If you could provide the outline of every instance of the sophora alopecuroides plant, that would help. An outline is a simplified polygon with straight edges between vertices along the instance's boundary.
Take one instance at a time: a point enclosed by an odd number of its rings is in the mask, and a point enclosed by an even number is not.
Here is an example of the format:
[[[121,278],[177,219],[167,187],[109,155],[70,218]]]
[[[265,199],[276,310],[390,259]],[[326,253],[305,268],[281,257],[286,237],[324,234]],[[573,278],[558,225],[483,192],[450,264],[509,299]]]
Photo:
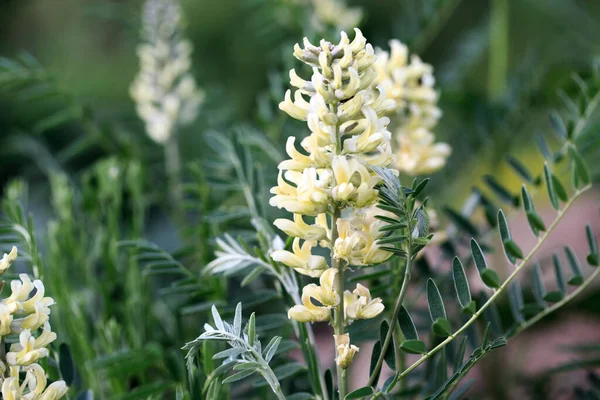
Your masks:
[[[414,75],[420,88],[413,87],[413,97],[403,98],[411,83],[394,69],[406,63],[406,51],[393,41],[390,65],[380,60],[358,29],[352,42],[344,32],[338,45],[322,40],[317,47],[305,39],[304,47],[296,46],[293,55],[314,70],[310,80],[301,79],[293,69],[289,74],[296,93],[287,92],[280,108],[292,117],[306,122],[311,133],[301,141],[302,152],[296,148],[294,136],[288,139],[286,150],[290,158],[280,163],[278,185],[272,189],[271,205],[293,213],[292,219],[277,219],[274,225],[293,239],[285,247],[275,234],[262,236],[270,255],[239,245],[231,236],[219,243],[222,252],[208,269],[223,272],[236,268],[238,274],[249,268],[271,272],[294,302],[287,315],[301,325],[322,321],[332,325],[337,381],[335,385],[330,374],[323,375],[313,353],[303,352],[312,382],[313,394],[293,394],[294,398],[385,398],[399,387],[404,394],[409,374],[425,364],[428,371],[423,382],[412,386],[410,393],[430,399],[448,398],[452,392],[459,396],[467,390],[469,385],[457,386],[469,370],[491,350],[503,346],[508,338],[565,304],[590,284],[600,270],[586,277],[574,252],[567,246],[566,255],[572,270],[568,283],[578,288],[568,294],[560,260],[556,257],[555,266],[559,290],[547,292],[539,277],[539,267],[533,268],[536,305],[525,304],[516,277],[532,263],[537,252],[576,200],[591,187],[591,177],[575,143],[582,132],[579,116],[573,123],[565,124],[555,116],[552,123],[560,128],[563,145],[556,153],[568,162],[572,178],[572,191],[565,188],[553,168],[559,157],[546,162],[536,185],[544,185],[557,216],[548,222],[537,213],[527,182],[522,187],[520,198],[511,203],[522,206],[533,234],[539,239],[527,252],[513,238],[505,211],[499,209],[494,217],[504,254],[514,268],[503,281],[484,255],[490,246],[474,238],[469,241],[470,254],[455,257],[447,281],[452,281],[457,301],[442,297],[439,280],[428,279],[424,287],[430,321],[430,345],[426,344],[411,314],[416,299],[406,300],[414,264],[432,240],[427,199],[421,199],[429,179],[416,179],[408,187],[400,181],[395,165],[388,123],[398,122],[399,135],[425,137],[425,148],[430,149],[434,141],[430,132],[439,117],[429,69],[415,62]],[[188,345],[190,366],[206,341],[222,340],[231,347],[213,356],[226,361],[214,371],[214,378],[233,368],[236,372],[218,384],[233,382],[259,372],[279,399],[284,397],[277,375],[269,365],[280,339],[274,337],[264,351],[257,340],[254,315],[243,332],[241,328],[241,307],[237,307],[233,325],[222,322],[219,312],[213,309],[214,326],[206,325],[206,332]],[[372,354],[367,385],[349,393],[347,376],[359,347],[348,332],[355,320],[368,320],[384,315]],[[489,322],[466,361],[467,335],[476,335],[472,328],[479,318],[493,312],[495,301],[507,292],[516,320],[511,330],[502,335],[493,333]],[[391,265],[402,278],[390,305],[373,296],[366,283],[377,274],[368,270],[393,259]],[[416,160],[404,172],[417,174],[434,170],[444,164],[450,150],[444,145]],[[487,290],[476,295],[471,291],[466,266],[473,264]],[[598,249],[591,227],[586,228],[590,251],[587,261],[590,266],[598,266]],[[295,272],[320,281],[298,289]],[[380,386],[380,378],[384,362],[393,372]],[[457,212],[452,220],[470,228],[471,223]],[[460,337],[462,342],[451,355],[448,345]],[[207,389],[213,396],[219,397],[213,378]],[[358,277],[364,280],[353,288],[346,288]],[[406,354],[420,355],[409,365]],[[500,192],[502,186],[491,184]],[[449,364],[454,372],[448,376]]]

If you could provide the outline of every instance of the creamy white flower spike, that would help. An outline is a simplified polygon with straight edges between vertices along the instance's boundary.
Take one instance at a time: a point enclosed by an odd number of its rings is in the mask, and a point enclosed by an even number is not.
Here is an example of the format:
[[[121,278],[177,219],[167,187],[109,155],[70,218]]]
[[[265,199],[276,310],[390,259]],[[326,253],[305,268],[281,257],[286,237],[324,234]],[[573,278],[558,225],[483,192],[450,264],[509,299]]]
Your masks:
[[[374,218],[380,178],[374,171],[374,167],[389,167],[394,161],[390,142],[391,134],[387,128],[390,121],[385,115],[396,109],[395,101],[386,97],[384,91],[375,87],[376,70],[373,65],[376,61],[374,50],[357,28],[352,42],[343,31],[338,45],[321,39],[317,47],[304,38],[304,46],[295,45],[294,56],[312,68],[314,72],[309,80],[298,76],[295,70],[290,71],[291,85],[296,88],[294,92],[288,91],[279,108],[295,119],[306,121],[310,133],[297,148],[295,138],[288,138],[286,151],[290,158],[279,164],[278,186],[271,189],[270,204],[294,214],[293,220],[277,219],[274,224],[287,234],[294,237],[292,251],[276,250],[271,253],[272,259],[294,269],[301,274],[320,279],[320,285],[310,284],[303,288],[301,303],[290,308],[288,317],[301,322],[331,321],[332,307],[335,315],[336,364],[342,368],[348,368],[358,348],[350,343],[349,335],[344,334],[344,314],[348,308],[342,306],[344,295],[342,278],[345,269],[352,265],[358,266],[376,264],[386,260],[393,254],[379,249],[377,241],[381,236],[378,229],[384,224]],[[384,309],[380,299],[371,299],[367,289],[368,299],[360,288],[360,293],[349,298],[351,319],[374,317]],[[332,257],[331,269],[324,257],[312,254],[317,244],[328,249]],[[315,224],[308,224],[303,216],[315,217]]]
[[[143,35],[146,42],[138,46],[138,54],[140,61],[140,70],[130,89],[130,94],[136,103],[138,115],[145,122],[147,134],[157,143],[164,144],[175,134],[177,127],[191,123],[196,117],[204,96],[203,92],[196,87],[195,81],[190,72],[191,62],[190,56],[192,49],[191,43],[182,37],[181,12],[178,3],[174,0],[147,0],[144,7],[143,26]]]
[[[418,56],[412,55],[409,60],[408,48],[397,40],[390,40],[390,53],[377,48],[377,60],[374,66],[377,71],[377,82],[388,98],[395,102],[395,112],[391,113],[395,127],[393,135],[396,139],[396,168],[401,172],[411,176],[431,173],[435,172],[444,166],[451,152],[450,146],[445,143],[435,143],[435,137],[431,131],[437,124],[442,114],[437,105],[439,95],[435,89],[435,80],[432,66],[422,62]]]

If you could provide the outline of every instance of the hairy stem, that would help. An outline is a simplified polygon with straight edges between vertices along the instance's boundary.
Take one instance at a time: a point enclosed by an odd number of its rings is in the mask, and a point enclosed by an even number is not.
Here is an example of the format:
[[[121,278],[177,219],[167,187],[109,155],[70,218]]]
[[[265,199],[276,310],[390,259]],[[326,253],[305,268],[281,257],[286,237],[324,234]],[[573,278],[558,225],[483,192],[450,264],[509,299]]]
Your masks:
[[[557,216],[548,229],[538,240],[538,242],[522,261],[517,265],[515,269],[507,278],[504,282],[490,297],[481,307],[464,325],[434,348],[428,352],[424,354],[410,366],[403,371],[397,373],[395,379],[387,388],[385,392],[388,393],[392,390],[396,383],[443,348],[466,330],[469,326],[475,322],[478,318],[496,299],[508,286],[537,252],[562,219],[566,213],[577,199],[585,192],[591,188],[590,184],[577,191],[573,196],[558,213]],[[378,398],[377,394],[374,398]],[[378,392],[379,395],[383,392]]]
[[[344,319],[344,300],[343,296],[344,288],[344,264],[334,256],[334,244],[338,237],[337,220],[340,218],[341,212],[340,208],[336,206],[332,216],[331,239],[331,259],[332,267],[338,271],[336,282],[335,292],[339,295],[339,304],[336,306],[334,316],[334,331],[335,335],[343,335],[345,330]],[[347,392],[347,382],[345,369],[336,364],[336,365],[339,398],[343,400]]]
[[[389,328],[383,343],[382,344],[381,352],[379,356],[375,367],[371,375],[367,386],[372,386],[376,384],[380,373],[387,350],[392,341],[394,331],[401,307],[406,294],[411,275],[412,263],[412,244],[411,227],[409,223],[408,231],[406,264],[404,272],[404,276],[400,292],[396,300],[392,315],[389,321]]]

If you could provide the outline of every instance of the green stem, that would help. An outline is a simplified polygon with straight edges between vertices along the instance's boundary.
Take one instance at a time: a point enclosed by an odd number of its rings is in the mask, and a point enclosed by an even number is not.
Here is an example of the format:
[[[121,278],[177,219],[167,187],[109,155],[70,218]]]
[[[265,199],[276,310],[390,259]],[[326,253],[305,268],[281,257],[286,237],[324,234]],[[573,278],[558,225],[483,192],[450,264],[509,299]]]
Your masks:
[[[507,85],[509,24],[509,5],[508,0],[492,0],[492,4],[490,26],[489,65],[488,86],[489,100],[499,100],[504,94]]]
[[[338,237],[337,224],[337,220],[340,218],[341,212],[340,208],[336,206],[332,216],[331,239],[331,259],[332,267],[338,271],[335,291],[339,296],[339,304],[336,306],[334,316],[334,331],[335,335],[343,335],[345,330],[344,317],[344,266],[342,262],[334,256],[334,244]],[[343,400],[347,392],[347,382],[345,369],[336,364],[336,365],[339,398]]]
[[[411,275],[412,263],[412,237],[410,233],[412,230],[409,223],[408,231],[409,233],[407,243],[407,251],[406,264],[402,286],[396,301],[392,315],[389,322],[389,328],[385,338],[375,367],[366,386],[371,386],[375,385],[380,373],[387,350],[392,341],[393,334],[401,307],[406,294]]]
[[[318,383],[320,387],[320,390],[323,400],[329,400],[329,395],[327,390],[327,386],[325,381],[323,371],[322,373],[321,363],[318,357],[315,353],[315,349],[317,349],[316,341],[312,327],[311,323],[305,323],[306,332],[308,347],[307,351],[311,352],[311,357],[313,357],[316,365],[316,368],[319,379]]]
[[[165,165],[169,186],[169,194],[172,204],[172,208],[175,210],[179,209],[181,205],[182,196],[180,184],[181,182],[181,162],[179,149],[177,141],[177,136],[174,132],[164,146],[165,158]]]
[[[545,233],[539,238],[537,243],[529,253],[508,277],[500,287],[490,297],[472,317],[459,329],[456,332],[449,336],[437,346],[423,355],[409,367],[403,371],[396,374],[394,381],[389,385],[385,392],[389,393],[397,382],[402,379],[412,371],[443,348],[466,330],[469,326],[475,322],[478,318],[496,299],[508,286],[537,252],[548,237],[553,231],[573,204],[583,193],[591,188],[590,184],[577,191],[573,196],[558,213],[556,218]],[[375,398],[380,397],[376,394]],[[379,395],[383,392],[378,392]]]

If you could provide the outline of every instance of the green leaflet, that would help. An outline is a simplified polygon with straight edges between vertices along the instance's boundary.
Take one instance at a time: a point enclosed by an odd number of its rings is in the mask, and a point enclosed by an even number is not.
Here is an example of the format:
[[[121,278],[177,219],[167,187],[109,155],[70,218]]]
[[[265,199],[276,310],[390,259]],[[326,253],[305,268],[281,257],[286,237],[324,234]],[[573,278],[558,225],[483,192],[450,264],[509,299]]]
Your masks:
[[[555,188],[553,179],[553,175],[550,170],[547,161],[544,165],[544,176],[546,184],[548,195],[551,203],[554,209],[557,210],[559,209],[559,202],[557,193]]]
[[[578,258],[573,251],[569,246],[565,246],[565,253],[570,266],[572,271],[572,274],[568,281],[569,284],[575,286],[579,286],[584,283],[584,278],[581,269]]]
[[[528,222],[535,236],[539,236],[539,231],[545,231],[546,229],[543,219],[539,215],[536,211],[530,195],[525,185],[523,185],[521,190],[522,196],[523,204],[526,214]]]
[[[512,240],[512,236],[504,213],[501,209],[498,212],[498,224],[500,235],[502,241],[505,254],[508,260],[513,264],[515,264],[517,258],[523,259],[523,254],[521,250],[517,244]]]
[[[458,257],[454,257],[452,271],[455,290],[456,291],[459,303],[463,309],[463,312],[470,314],[474,314],[476,305],[472,300],[468,281],[465,273],[464,268]]]
[[[598,245],[594,234],[590,225],[588,224],[586,227],[586,234],[589,250],[590,251],[587,257],[587,260],[590,265],[597,267],[599,264],[599,256]]]
[[[482,250],[480,246],[475,239],[471,239],[470,243],[472,256],[481,278],[485,285],[490,288],[496,288],[500,287],[500,280],[497,274],[494,270],[488,268],[487,263]]]

